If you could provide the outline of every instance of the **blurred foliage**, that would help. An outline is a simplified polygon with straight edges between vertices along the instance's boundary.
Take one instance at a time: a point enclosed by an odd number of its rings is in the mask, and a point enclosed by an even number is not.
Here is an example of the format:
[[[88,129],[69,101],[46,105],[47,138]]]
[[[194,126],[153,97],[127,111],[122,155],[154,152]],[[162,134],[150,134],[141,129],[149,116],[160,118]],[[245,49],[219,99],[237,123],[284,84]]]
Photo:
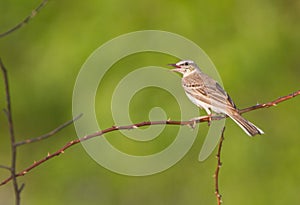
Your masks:
[[[102,44],[119,35],[134,31],[150,29],[164,30],[182,35],[197,43],[211,57],[223,79],[224,86],[240,108],[271,100],[299,89],[300,65],[299,57],[300,49],[300,1],[292,0],[216,1],[184,1],[180,0],[168,1],[122,1],[118,0],[106,1],[59,1],[51,0],[46,6],[27,26],[0,40],[0,55],[8,70],[11,87],[13,114],[18,140],[40,135],[72,118],[72,90],[80,68],[89,55]],[[200,164],[197,160],[205,133],[201,132],[190,151],[179,163],[162,173],[145,177],[131,177],[115,174],[101,167],[90,158],[81,146],[75,146],[62,156],[51,160],[19,179],[26,184],[22,197],[23,204],[123,204],[215,204],[213,173],[217,162],[213,156]],[[246,117],[264,130],[266,134],[250,139],[232,122],[228,120],[222,156],[223,165],[220,175],[220,187],[225,204],[294,204],[298,199],[300,165],[299,133],[300,98],[296,98],[275,107],[247,114]],[[169,56],[145,54],[144,56],[134,55],[120,61],[116,66],[123,69],[112,69],[99,87],[105,88],[103,100],[97,100],[97,112],[101,113],[99,120],[107,127],[113,124],[109,109],[112,89],[125,74],[144,65],[164,65],[175,59]],[[152,88],[140,91],[133,99],[130,109],[132,120],[137,122],[146,120],[152,107],[161,106],[172,119],[179,117],[176,108],[177,104],[168,93]],[[76,138],[74,128],[70,127],[50,139],[18,148],[18,170],[43,157],[49,152],[55,151],[70,140]],[[0,2],[0,32],[4,32],[22,20],[40,2],[34,1],[9,0]],[[9,164],[10,154],[6,120],[3,112],[0,116],[0,164]],[[0,204],[13,204],[13,196],[11,184],[0,187]],[[148,154],[146,142],[141,143],[143,150],[129,150],[135,142],[126,141],[119,148],[130,153]],[[161,134],[153,145],[159,151],[172,142],[172,138],[164,139]],[[0,108],[5,106],[2,80],[0,80]],[[110,140],[115,143],[123,137],[114,132]],[[165,131],[171,134],[176,132],[178,128],[168,126]],[[1,180],[9,175],[6,170],[0,170]],[[203,124],[199,129],[206,131],[208,126]]]

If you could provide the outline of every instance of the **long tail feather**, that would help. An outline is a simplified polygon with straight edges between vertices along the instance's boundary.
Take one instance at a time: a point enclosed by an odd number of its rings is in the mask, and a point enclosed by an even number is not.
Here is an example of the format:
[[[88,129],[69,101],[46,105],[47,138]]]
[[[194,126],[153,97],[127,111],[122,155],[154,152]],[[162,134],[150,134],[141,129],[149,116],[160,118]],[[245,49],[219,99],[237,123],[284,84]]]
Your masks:
[[[264,134],[264,132],[252,123],[247,120],[241,116],[238,112],[233,112],[227,115],[235,122],[250,136],[255,136],[257,134]]]

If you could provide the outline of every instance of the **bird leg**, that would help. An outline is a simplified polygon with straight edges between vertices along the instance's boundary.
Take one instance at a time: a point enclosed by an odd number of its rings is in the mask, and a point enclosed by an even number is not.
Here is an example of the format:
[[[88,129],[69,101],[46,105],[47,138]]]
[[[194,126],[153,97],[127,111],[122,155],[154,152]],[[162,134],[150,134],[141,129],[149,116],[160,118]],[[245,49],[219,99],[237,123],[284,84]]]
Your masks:
[[[212,113],[211,113],[209,114],[208,115],[208,126],[212,125],[211,124],[212,118]]]
[[[206,111],[208,115],[207,114],[208,118],[208,126],[212,125],[211,124],[212,118],[212,113],[211,108],[208,108]]]
[[[204,117],[194,117],[196,118],[191,118],[189,121],[192,123],[186,125],[193,129],[195,129],[198,119],[199,120]]]

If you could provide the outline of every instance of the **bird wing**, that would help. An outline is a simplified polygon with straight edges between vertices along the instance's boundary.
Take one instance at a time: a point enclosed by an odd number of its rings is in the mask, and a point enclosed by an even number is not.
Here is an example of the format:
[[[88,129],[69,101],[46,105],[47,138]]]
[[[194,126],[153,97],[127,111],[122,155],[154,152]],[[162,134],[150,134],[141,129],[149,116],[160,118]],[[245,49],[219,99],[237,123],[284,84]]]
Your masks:
[[[227,93],[218,82],[213,79],[209,76],[201,72],[202,73],[198,72],[193,74],[193,76],[188,76],[187,78],[183,78],[182,83],[183,86],[186,92],[190,95],[195,97],[196,99],[211,105],[219,107],[230,108],[236,109],[236,107],[233,101]]]

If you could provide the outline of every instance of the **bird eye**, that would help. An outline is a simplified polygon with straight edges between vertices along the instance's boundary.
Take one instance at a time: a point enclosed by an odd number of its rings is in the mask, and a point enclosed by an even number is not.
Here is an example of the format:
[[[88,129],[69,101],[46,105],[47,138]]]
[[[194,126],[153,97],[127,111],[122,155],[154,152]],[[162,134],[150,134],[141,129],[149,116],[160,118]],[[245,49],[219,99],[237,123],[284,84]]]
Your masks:
[[[188,62],[184,62],[186,63],[183,65],[188,66],[189,65]]]

